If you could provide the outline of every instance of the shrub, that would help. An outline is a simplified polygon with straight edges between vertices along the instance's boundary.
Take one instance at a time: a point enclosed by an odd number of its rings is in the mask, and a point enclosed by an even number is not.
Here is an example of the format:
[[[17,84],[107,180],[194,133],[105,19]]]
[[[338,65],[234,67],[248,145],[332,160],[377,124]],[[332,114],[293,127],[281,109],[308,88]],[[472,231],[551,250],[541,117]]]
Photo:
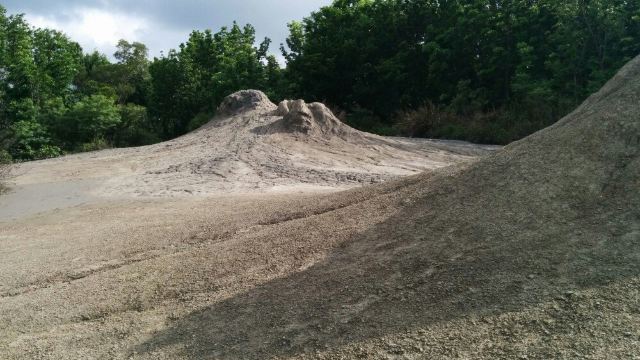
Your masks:
[[[7,151],[3,150],[0,149],[0,194],[6,192],[7,188],[2,182],[2,181],[6,175],[9,165],[12,161],[12,157],[11,156]]]
[[[119,147],[126,146],[139,146],[152,144],[160,141],[159,136],[152,131],[149,125],[149,121],[147,113],[147,109],[143,106],[132,104],[127,104],[119,107],[121,122],[115,132],[114,139],[114,145]]]
[[[357,108],[346,115],[343,113],[338,112],[340,118],[348,125],[359,130],[366,131],[387,136],[396,135],[397,131],[392,126],[387,123],[383,122],[381,118],[377,116],[370,111],[362,108]]]
[[[462,115],[431,103],[427,103],[415,110],[398,113],[395,128],[400,135],[412,137],[421,137],[463,140],[478,143],[504,145],[527,136],[536,131],[550,125],[564,114],[560,111],[535,101],[528,101],[515,104],[509,107],[491,111],[482,111],[478,110],[472,113]]]
[[[64,153],[62,151],[58,146],[50,145],[46,144],[36,150],[34,154],[34,157],[36,160],[54,158],[60,156]]]
[[[190,121],[188,125],[188,131],[192,131],[195,130],[208,123],[213,117],[214,116],[207,112],[202,112],[197,115],[191,120]]]
[[[35,160],[59,156],[62,150],[56,146],[51,145],[51,140],[45,128],[39,123],[32,121],[18,121],[11,126],[12,137],[11,144],[9,148],[10,154],[13,159],[22,160]]]
[[[99,138],[95,138],[91,141],[80,145],[77,150],[80,152],[86,152],[97,151],[107,149],[112,147],[104,138],[98,137]]]
[[[11,154],[5,150],[0,149],[0,166],[5,165],[11,164],[13,161]]]
[[[113,99],[107,97],[102,95],[93,95],[82,100],[73,105],[71,109],[67,111],[56,128],[59,137],[63,139],[74,139],[74,143],[89,143],[98,138],[104,138],[109,133],[114,131],[121,121],[121,116]]]
[[[395,127],[400,135],[412,137],[439,137],[434,134],[443,131],[447,133],[452,133],[461,131],[462,121],[456,114],[443,110],[431,102],[427,102],[416,110],[401,112],[398,116]]]

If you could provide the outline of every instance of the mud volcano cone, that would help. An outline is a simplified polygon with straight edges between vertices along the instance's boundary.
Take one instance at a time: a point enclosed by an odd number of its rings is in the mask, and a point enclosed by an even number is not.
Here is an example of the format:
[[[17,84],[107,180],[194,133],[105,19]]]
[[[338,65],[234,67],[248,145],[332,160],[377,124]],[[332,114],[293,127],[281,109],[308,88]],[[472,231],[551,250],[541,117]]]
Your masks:
[[[278,239],[279,259],[319,258],[304,266],[179,321],[148,345],[157,352],[169,343],[190,349],[188,355],[196,357],[212,351],[221,358],[273,356],[329,359],[338,358],[624,358],[640,353],[640,309],[638,301],[640,266],[640,58],[626,65],[605,87],[568,116],[552,126],[473,164],[449,168],[374,187],[328,196],[310,218],[299,215],[275,221],[268,235]],[[285,243],[296,247],[289,254]]]

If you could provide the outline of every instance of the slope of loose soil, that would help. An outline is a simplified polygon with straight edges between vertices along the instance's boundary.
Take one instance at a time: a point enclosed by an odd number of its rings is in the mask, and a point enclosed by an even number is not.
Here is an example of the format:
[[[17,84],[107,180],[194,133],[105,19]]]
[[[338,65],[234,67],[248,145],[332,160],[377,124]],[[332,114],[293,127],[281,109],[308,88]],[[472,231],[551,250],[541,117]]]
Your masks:
[[[573,113],[555,125],[483,159],[379,185],[322,195],[256,195],[180,199],[132,200],[99,207],[88,205],[1,225],[0,251],[0,354],[9,359],[36,358],[68,359],[87,358],[191,359],[338,358],[410,359],[425,358],[634,359],[640,352],[640,185],[640,57],[626,66],[618,75]]]
[[[343,124],[322,104],[307,104],[298,100],[289,112],[286,101],[278,108],[260,91],[242,91],[228,97],[220,107],[217,118],[200,129],[175,140],[145,147],[101,151],[18,165],[13,168],[11,180],[17,188],[34,184],[92,180],[94,184],[91,195],[101,197],[175,197],[199,195],[206,196],[223,192],[287,191],[299,189],[329,189],[346,188],[384,181],[474,159],[479,155],[487,154],[496,147],[473,145],[469,143],[381,137],[355,130]]]

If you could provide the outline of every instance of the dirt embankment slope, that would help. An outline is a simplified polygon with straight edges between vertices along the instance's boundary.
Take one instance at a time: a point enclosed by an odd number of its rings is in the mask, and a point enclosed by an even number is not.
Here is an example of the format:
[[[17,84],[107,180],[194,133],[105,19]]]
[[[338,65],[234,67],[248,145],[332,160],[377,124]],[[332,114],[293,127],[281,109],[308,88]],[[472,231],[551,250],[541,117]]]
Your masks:
[[[288,253],[292,262],[305,251],[288,250],[289,245],[307,250],[328,239],[336,242],[318,261],[242,293],[185,315],[136,350],[149,354],[173,353],[195,358],[206,355],[211,357],[396,358],[633,358],[640,353],[640,104],[640,57],[629,64],[599,92],[559,123],[472,165],[416,177],[370,191],[365,200],[348,208],[276,227],[260,239],[279,239],[266,252]],[[358,197],[362,190],[341,195]]]
[[[475,145],[463,142],[381,137],[355,130],[342,123],[321,103],[307,104],[302,101],[285,101],[276,107],[262,92],[250,90],[229,95],[220,107],[216,118],[200,129],[175,140],[144,147],[101,151],[21,164],[13,166],[7,180],[12,189],[11,193],[0,198],[0,221],[13,220],[38,213],[90,203],[135,198],[181,198],[215,196],[234,193],[334,191],[379,182],[476,159],[493,151],[499,147]]]
[[[481,160],[382,184],[324,195],[251,196],[166,202],[148,200],[99,208],[82,208],[53,217],[45,216],[3,227],[2,280],[0,299],[0,353],[7,358],[77,358],[88,357],[157,359],[370,358],[398,359],[431,358],[558,358],[629,359],[640,353],[640,155],[640,57],[572,113],[553,126]],[[67,232],[51,242],[49,234],[64,228]],[[31,263],[13,259],[29,253]],[[60,225],[72,216],[75,220],[66,227]],[[121,217],[140,220],[123,223]]]
[[[355,130],[342,123],[322,103],[307,104],[302,101],[284,101],[277,107],[260,91],[248,90],[229,95],[219,109],[216,118],[200,129],[174,140],[150,146],[88,153],[19,165],[13,169],[13,183],[20,185],[93,180],[95,187],[93,195],[103,197],[173,197],[261,191],[308,189],[327,189],[346,188],[380,182],[473,159],[491,152],[495,147],[474,145],[462,142],[381,137]]]

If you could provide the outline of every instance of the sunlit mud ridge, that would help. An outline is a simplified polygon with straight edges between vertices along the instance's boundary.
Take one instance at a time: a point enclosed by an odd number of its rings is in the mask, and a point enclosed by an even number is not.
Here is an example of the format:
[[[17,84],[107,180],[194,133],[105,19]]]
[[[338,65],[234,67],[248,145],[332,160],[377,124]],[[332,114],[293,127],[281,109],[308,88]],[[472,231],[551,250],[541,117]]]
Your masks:
[[[18,165],[13,170],[13,183],[18,185],[94,179],[93,195],[112,197],[148,196],[153,197],[207,195],[222,192],[273,191],[294,189],[311,190],[345,188],[384,181],[471,160],[480,155],[487,154],[496,147],[473,145],[469,143],[382,137],[358,131],[342,123],[322,103],[306,104],[302,101],[285,101],[276,107],[263,93],[256,91],[242,91],[227,97],[220,107],[216,118],[200,129],[172,141],[146,147],[110,150]]]

